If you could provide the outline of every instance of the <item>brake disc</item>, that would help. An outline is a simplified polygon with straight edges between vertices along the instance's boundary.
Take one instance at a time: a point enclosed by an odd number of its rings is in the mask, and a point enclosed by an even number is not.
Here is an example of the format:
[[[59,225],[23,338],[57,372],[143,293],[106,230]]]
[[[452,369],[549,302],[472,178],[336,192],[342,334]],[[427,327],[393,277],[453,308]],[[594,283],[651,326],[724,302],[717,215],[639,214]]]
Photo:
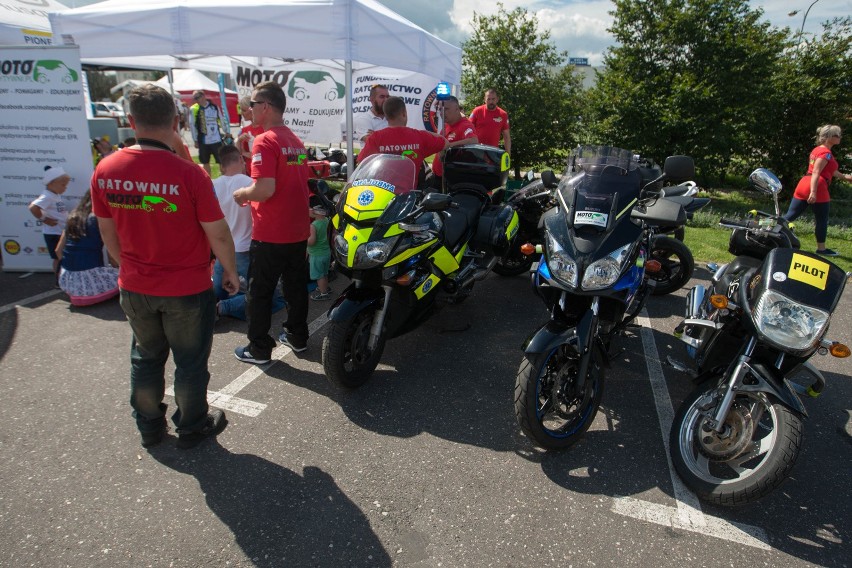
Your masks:
[[[706,416],[700,422],[695,434],[696,442],[700,453],[706,457],[715,461],[725,461],[734,459],[750,449],[755,427],[754,421],[748,406],[735,402],[728,413],[722,433],[716,432],[710,425],[711,418]]]

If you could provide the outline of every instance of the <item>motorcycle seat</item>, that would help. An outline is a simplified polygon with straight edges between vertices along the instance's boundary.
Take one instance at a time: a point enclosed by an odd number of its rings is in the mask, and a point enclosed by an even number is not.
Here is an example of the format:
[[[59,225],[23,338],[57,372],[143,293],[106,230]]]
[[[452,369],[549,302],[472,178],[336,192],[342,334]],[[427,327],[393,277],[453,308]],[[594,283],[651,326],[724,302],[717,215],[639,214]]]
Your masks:
[[[672,197],[682,196],[687,193],[691,192],[696,187],[694,183],[690,182],[686,182],[675,186],[671,186],[665,187],[661,189],[661,196],[669,198]]]
[[[691,218],[693,213],[699,210],[705,206],[710,202],[710,198],[689,197],[680,195],[672,196],[667,194],[663,196],[668,200],[679,204],[683,207],[687,214],[688,218]]]
[[[476,195],[463,193],[453,195],[453,202],[458,207],[449,209],[444,212],[444,236],[446,248],[456,253],[460,244],[466,241],[468,236],[472,233],[472,229],[476,227],[482,207],[482,198]]]

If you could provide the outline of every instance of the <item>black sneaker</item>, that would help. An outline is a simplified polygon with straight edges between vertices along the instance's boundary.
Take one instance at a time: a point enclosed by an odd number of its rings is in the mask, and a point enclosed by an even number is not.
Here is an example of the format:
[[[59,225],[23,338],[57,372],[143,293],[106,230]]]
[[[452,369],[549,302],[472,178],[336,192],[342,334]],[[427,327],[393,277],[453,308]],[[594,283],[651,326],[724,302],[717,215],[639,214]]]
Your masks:
[[[295,352],[304,352],[307,348],[307,342],[301,342],[295,339],[292,333],[290,333],[285,327],[284,330],[280,333],[279,338],[280,343],[291,348]]]
[[[223,410],[215,409],[208,413],[205,423],[201,430],[192,432],[184,432],[180,433],[176,444],[179,449],[189,449],[196,446],[209,437],[214,437],[223,431],[228,423]]]
[[[141,433],[141,445],[145,448],[149,448],[157,445],[162,442],[168,430],[168,426],[164,423],[161,429],[151,432],[145,433]]]
[[[237,359],[244,362],[256,364],[261,365],[266,364],[270,362],[270,358],[264,358],[256,357],[250,353],[247,346],[245,347],[239,347],[235,349],[235,355]]]
[[[825,256],[839,256],[839,253],[831,249],[826,248],[826,249],[821,250],[817,249],[815,253]]]

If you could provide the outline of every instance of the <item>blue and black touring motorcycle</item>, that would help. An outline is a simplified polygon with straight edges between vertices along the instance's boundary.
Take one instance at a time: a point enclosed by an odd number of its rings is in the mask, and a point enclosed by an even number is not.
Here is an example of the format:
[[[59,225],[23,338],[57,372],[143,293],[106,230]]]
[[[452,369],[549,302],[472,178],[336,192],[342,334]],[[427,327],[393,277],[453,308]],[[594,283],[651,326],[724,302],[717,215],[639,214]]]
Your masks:
[[[551,449],[568,448],[583,435],[595,417],[604,389],[604,370],[611,341],[638,313],[655,282],[647,275],[661,269],[660,262],[649,258],[656,226],[682,226],[687,220],[681,205],[659,197],[658,184],[664,180],[682,180],[694,177],[694,161],[685,155],[666,158],[662,175],[654,179],[644,179],[639,157],[628,151],[608,146],[580,146],[570,155],[568,168],[556,189],[557,206],[545,214],[543,254],[532,275],[533,287],[550,312],[550,320],[529,337],[524,346],[524,357],[517,375],[514,396],[515,415],[524,434],[538,445]]]

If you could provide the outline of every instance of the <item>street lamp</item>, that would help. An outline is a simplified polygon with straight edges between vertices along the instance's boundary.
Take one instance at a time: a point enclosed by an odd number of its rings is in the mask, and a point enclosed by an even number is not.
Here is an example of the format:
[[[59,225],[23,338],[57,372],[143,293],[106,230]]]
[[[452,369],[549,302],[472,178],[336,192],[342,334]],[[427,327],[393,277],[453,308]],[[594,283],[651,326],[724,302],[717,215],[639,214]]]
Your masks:
[[[810,10],[819,0],[814,0],[809,6],[805,12],[799,34],[800,38],[802,36],[808,14]],[[800,10],[794,10],[787,14],[792,17],[798,14]]]

